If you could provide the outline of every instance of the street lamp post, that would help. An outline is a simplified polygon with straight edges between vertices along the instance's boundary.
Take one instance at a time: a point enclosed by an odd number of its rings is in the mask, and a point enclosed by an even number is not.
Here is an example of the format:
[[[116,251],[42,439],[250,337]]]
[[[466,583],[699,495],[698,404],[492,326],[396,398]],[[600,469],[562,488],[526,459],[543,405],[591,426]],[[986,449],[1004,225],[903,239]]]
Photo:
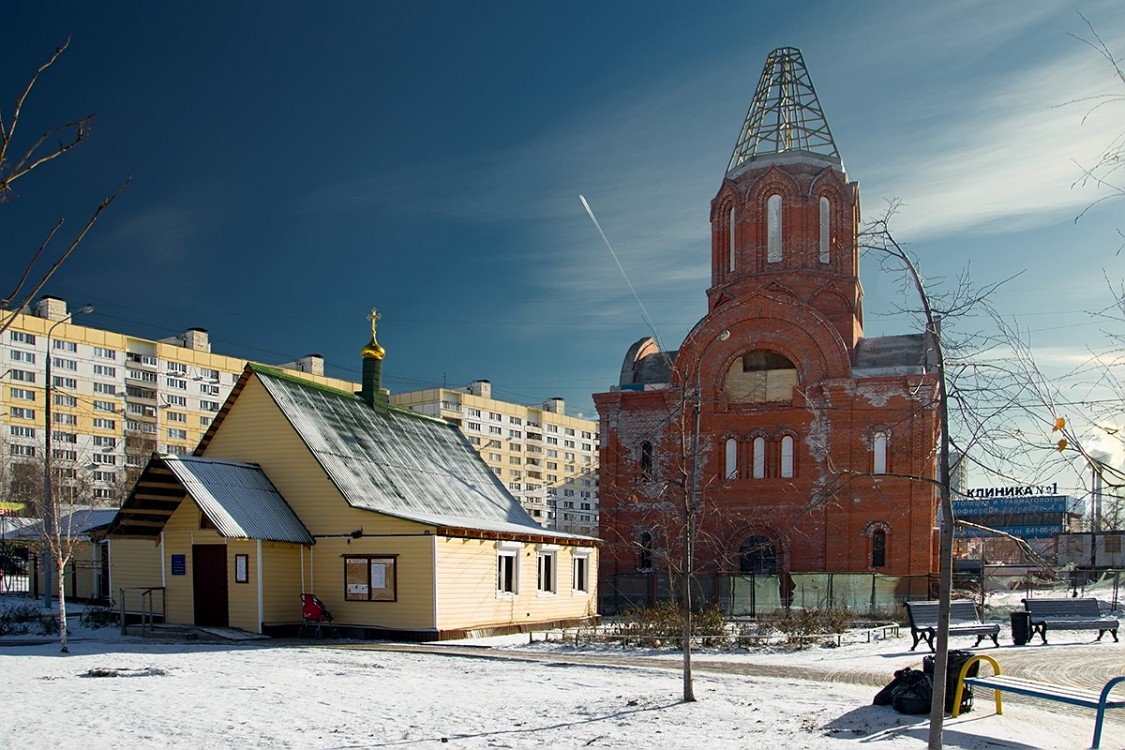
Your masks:
[[[69,321],[76,315],[91,313],[94,308],[88,304],[68,314],[50,326],[46,337],[44,425],[44,487],[43,506],[44,552],[43,556],[44,584],[43,606],[49,609],[51,605],[51,596],[54,573],[54,557],[57,514],[54,506],[52,492],[51,459],[52,452],[51,435],[52,376],[51,371],[52,358],[51,337],[55,328],[59,325]],[[65,623],[60,623],[60,627],[65,627]]]

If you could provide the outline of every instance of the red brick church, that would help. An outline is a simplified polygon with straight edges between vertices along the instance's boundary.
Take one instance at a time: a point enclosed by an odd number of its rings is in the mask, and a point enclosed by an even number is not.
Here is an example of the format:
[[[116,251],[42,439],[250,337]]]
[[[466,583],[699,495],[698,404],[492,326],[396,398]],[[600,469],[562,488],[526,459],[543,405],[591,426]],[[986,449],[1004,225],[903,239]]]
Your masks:
[[[784,582],[790,573],[880,573],[899,576],[935,571],[937,495],[934,484],[938,430],[935,375],[928,365],[924,334],[864,338],[858,238],[860,217],[858,184],[849,180],[799,50],[784,47],[770,53],[727,170],[711,207],[711,282],[706,313],[676,351],[663,351],[652,338],[641,339],[627,351],[618,386],[594,396],[602,426],[601,477],[602,593],[609,597],[623,575],[681,570],[685,508],[697,509],[694,569],[700,574],[777,576]]]

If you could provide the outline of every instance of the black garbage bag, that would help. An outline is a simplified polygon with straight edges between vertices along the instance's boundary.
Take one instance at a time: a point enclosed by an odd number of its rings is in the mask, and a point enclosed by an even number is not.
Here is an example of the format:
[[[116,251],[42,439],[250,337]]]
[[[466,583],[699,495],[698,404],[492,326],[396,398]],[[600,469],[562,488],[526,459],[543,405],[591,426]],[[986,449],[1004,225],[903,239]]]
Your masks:
[[[891,705],[897,712],[909,714],[924,714],[929,712],[932,695],[932,678],[923,671],[907,667],[894,672],[893,680],[879,691],[873,699],[873,705]]]
[[[893,680],[881,689],[875,696],[873,700],[873,705],[888,706],[892,704],[892,696],[895,690],[901,686],[915,679],[914,675],[921,674],[919,671],[907,667],[895,671]]]
[[[964,664],[975,655],[971,650],[948,650],[945,699],[944,709],[946,713],[952,713],[956,689],[960,672]],[[974,697],[971,686],[965,685],[963,692],[959,713],[965,713],[971,711]],[[934,656],[930,655],[923,658],[923,671],[932,678],[934,671]],[[970,667],[966,677],[976,677],[979,672],[979,661]]]
[[[912,670],[908,680],[904,682],[892,691],[891,700],[892,707],[899,713],[918,715],[929,713],[932,700],[932,678],[924,672]]]

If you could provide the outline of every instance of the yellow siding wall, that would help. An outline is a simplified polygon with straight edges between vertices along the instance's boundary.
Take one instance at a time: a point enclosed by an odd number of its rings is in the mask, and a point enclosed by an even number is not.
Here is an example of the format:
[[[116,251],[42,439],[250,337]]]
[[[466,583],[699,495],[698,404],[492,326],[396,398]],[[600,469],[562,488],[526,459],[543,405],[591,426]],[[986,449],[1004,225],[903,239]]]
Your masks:
[[[258,575],[257,542],[252,540],[238,539],[226,539],[227,553],[226,562],[228,597],[228,620],[230,627],[243,629],[252,632],[260,632],[260,621],[258,613]],[[248,563],[248,579],[246,583],[236,583],[235,578],[236,567],[234,558],[238,554],[246,555]]]
[[[460,629],[513,624],[530,625],[558,620],[596,615],[596,589],[597,549],[590,551],[587,573],[587,592],[573,592],[573,548],[563,547],[555,552],[557,561],[557,585],[555,594],[540,594],[537,589],[538,552],[536,544],[523,544],[519,552],[518,593],[514,596],[497,594],[497,546],[495,541],[449,539],[439,539],[437,548],[439,609],[438,622],[440,629]]]
[[[435,629],[433,606],[433,536],[398,537],[360,538],[347,543],[345,539],[321,539],[313,548],[311,561],[307,555],[305,577],[309,591],[322,600],[332,614],[336,625],[362,625],[401,629]],[[396,555],[396,581],[397,601],[349,601],[344,598],[344,558],[349,555]]]
[[[100,555],[97,545],[88,541],[82,540],[74,543],[70,560],[66,567],[66,595],[68,599],[73,598],[86,600],[94,598],[97,592],[97,583],[101,576]]]
[[[124,603],[128,611],[138,611],[141,607],[141,592],[134,589],[158,587],[162,587],[160,549],[159,542],[155,540],[116,538],[110,540],[110,590],[115,606],[122,606],[122,588],[126,588]],[[158,608],[164,607],[159,594],[154,594],[153,605]]]
[[[268,542],[262,542],[262,548],[264,575],[263,586],[263,623],[279,623],[294,622],[300,619],[301,603],[301,559],[306,548],[295,544]]]

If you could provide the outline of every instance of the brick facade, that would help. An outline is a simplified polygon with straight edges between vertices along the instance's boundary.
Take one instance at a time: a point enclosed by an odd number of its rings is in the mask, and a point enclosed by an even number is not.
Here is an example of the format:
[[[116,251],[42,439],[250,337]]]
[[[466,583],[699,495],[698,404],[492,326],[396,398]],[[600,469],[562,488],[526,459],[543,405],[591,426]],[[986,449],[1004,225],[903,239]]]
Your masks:
[[[837,157],[801,151],[762,155],[729,171],[712,203],[712,277],[707,312],[675,352],[662,353],[649,338],[634,344],[625,358],[620,385],[594,397],[600,415],[603,578],[650,569],[679,570],[682,529],[694,479],[698,526],[695,569],[701,573],[876,572],[892,575],[924,574],[935,570],[937,494],[933,482],[938,431],[935,376],[925,368],[927,348],[922,334],[864,340],[858,242],[859,200],[857,183],[849,182]],[[772,253],[770,210],[780,202],[780,220],[774,212]]]

